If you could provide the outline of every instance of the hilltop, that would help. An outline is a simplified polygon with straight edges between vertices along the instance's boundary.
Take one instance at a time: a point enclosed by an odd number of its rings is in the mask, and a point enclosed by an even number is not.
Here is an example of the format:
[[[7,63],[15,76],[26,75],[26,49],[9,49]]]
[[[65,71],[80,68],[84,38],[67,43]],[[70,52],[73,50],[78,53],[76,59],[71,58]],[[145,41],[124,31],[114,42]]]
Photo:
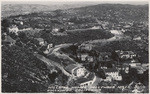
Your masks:
[[[93,4],[89,3],[78,3],[72,4],[74,3],[69,4],[71,3],[65,4],[58,4],[60,3],[56,4],[58,3],[53,4],[49,3],[51,4],[28,4],[24,3],[26,4],[2,4],[2,17],[6,17],[20,15],[32,13],[37,12],[49,11],[53,11],[59,9],[63,9],[61,10],[65,9],[74,8],[86,6],[90,5],[94,5]]]
[[[73,8],[68,10],[63,11],[64,14],[72,16],[74,15],[83,16],[94,16],[99,18],[99,19],[111,21],[113,22],[114,21],[120,21],[118,20],[126,21],[135,20],[133,21],[148,20],[148,5],[137,5],[121,4],[97,4],[99,5],[85,6],[87,7]]]

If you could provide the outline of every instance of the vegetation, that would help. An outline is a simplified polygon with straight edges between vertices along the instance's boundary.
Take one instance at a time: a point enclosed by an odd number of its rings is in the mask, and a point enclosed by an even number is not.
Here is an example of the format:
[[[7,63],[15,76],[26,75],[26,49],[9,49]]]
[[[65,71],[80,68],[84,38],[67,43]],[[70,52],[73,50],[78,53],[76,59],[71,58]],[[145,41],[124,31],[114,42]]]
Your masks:
[[[55,43],[56,45],[58,44],[71,43],[75,43],[80,42],[80,43],[85,41],[97,39],[105,39],[109,38],[113,36],[111,33],[102,31],[103,30],[89,30],[87,31],[82,31],[68,32],[68,35],[66,36],[53,36],[52,34],[48,34],[43,32],[41,36],[41,37],[49,43]]]
[[[147,52],[143,49],[142,49],[137,45],[137,41],[133,41],[126,40],[122,41],[115,41],[106,43],[105,45],[97,44],[96,47],[92,48],[98,50],[99,52],[103,51],[101,52],[105,51],[108,52],[112,52],[116,50],[120,50],[131,51],[135,52],[140,56],[139,59],[140,59],[142,63],[147,63],[148,61],[148,52]]]
[[[147,24],[148,16],[148,5],[134,6],[136,5],[106,4],[102,4],[98,5],[85,7],[63,10],[57,10],[52,12],[39,12],[40,10],[38,9],[46,8],[43,10],[49,10],[48,6],[39,6],[36,10],[37,4],[33,11],[31,6],[31,10],[27,10],[34,12],[37,10],[39,13],[32,13],[27,14],[23,15],[11,16],[5,19],[2,19],[2,39],[4,40],[7,35],[16,40],[16,44],[9,46],[3,45],[2,48],[2,92],[47,92],[50,86],[58,85],[63,86],[69,85],[70,86],[74,86],[77,84],[72,80],[68,81],[68,77],[62,73],[63,72],[53,66],[48,66],[43,62],[38,59],[34,56],[34,53],[38,53],[42,55],[46,56],[50,59],[58,63],[64,68],[70,64],[75,64],[75,62],[63,57],[64,54],[66,54],[77,61],[83,64],[88,71],[94,72],[97,77],[102,78],[106,78],[105,73],[101,67],[105,66],[109,68],[113,68],[113,61],[99,61],[96,59],[94,59],[93,63],[87,61],[83,62],[76,57],[78,48],[78,45],[74,45],[67,48],[63,48],[59,50],[62,57],[55,56],[54,54],[46,55],[42,52],[46,50],[47,45],[43,46],[39,45],[39,41],[35,40],[35,38],[42,38],[49,44],[57,45],[67,43],[80,44],[86,41],[90,41],[98,39],[108,39],[114,36],[114,35],[107,31],[114,29],[119,28],[124,30],[124,36],[128,36],[133,39],[120,40],[118,41],[99,43],[94,45],[92,51],[88,52],[90,56],[93,56],[94,58],[98,57],[97,52],[113,52],[116,50],[126,50],[135,52],[138,56],[141,63],[148,63],[148,28]],[[125,85],[129,84],[132,80],[139,81],[147,87],[148,78],[149,72],[145,71],[142,75],[138,75],[136,70],[132,69],[129,74],[122,74],[124,83],[120,83]],[[16,25],[20,31],[17,36],[13,33],[8,32],[8,28],[12,25]],[[98,86],[110,86],[119,85],[115,81],[109,82],[102,82]],[[119,88],[110,89],[102,88],[102,92],[122,92]],[[55,35],[51,33],[54,28],[59,29],[59,33],[66,33],[66,35],[62,36]],[[26,7],[25,10],[20,9],[16,14],[21,11],[26,13]],[[137,40],[133,40],[135,37],[139,37],[140,35],[141,39]],[[91,28],[92,26],[94,30],[87,30],[87,28]],[[17,7],[24,8],[22,5]],[[94,29],[95,28],[100,28],[101,25],[101,29]],[[131,92],[129,89],[127,92]],[[19,10],[15,8],[14,10]]]
[[[15,46],[9,47],[3,46],[2,49],[2,84],[2,92],[46,92],[48,86],[51,82],[49,78],[46,76],[49,74],[49,70],[45,64],[37,59],[37,58],[33,56],[33,54],[29,51],[23,48],[17,47],[19,46]]]

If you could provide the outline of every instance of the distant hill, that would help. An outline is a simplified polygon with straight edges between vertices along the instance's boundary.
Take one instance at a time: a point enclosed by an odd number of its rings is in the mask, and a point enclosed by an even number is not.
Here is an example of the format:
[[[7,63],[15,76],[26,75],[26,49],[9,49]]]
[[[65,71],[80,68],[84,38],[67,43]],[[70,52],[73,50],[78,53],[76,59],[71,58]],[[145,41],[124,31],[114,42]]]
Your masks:
[[[83,7],[78,8],[70,9],[65,14],[72,16],[73,15],[83,16],[88,15],[86,16],[91,15],[95,17],[101,18],[103,20],[110,20],[108,19],[113,20],[111,19],[117,20],[121,19],[122,20],[126,20],[124,21],[129,20],[127,21],[131,20],[140,21],[144,20],[148,21],[148,4],[146,5],[137,5],[121,4],[97,4],[99,5],[95,5]]]
[[[44,5],[35,5],[31,4],[33,5],[23,4],[5,4],[7,5],[2,5],[2,17],[12,16],[12,15],[27,14],[33,12],[38,12],[44,10],[49,10],[49,7]]]
[[[49,4],[45,5],[37,4],[2,4],[2,17],[14,16],[17,15],[22,14],[26,14],[36,12],[49,11],[53,11],[59,9],[65,9],[74,8],[86,6],[95,4],[93,3],[74,3],[76,4],[70,3],[72,4]]]

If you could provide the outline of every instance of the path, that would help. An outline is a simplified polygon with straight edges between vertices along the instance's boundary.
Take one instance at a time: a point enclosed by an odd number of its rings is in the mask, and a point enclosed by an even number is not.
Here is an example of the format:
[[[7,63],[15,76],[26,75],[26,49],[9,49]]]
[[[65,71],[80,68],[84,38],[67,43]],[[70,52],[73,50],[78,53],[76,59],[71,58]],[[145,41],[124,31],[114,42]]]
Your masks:
[[[71,74],[66,71],[61,65],[56,62],[53,61],[39,54],[34,54],[34,56],[35,56],[42,61],[46,63],[47,66],[55,66],[59,68],[64,74],[71,77]]]

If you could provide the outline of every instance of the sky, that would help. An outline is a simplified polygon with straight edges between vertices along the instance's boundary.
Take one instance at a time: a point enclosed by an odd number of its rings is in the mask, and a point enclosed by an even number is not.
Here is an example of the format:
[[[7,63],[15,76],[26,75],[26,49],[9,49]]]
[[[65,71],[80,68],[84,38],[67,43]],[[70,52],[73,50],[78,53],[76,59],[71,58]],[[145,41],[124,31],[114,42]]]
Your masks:
[[[81,3],[88,3],[91,4],[89,3],[93,4],[91,3],[96,4],[102,4],[106,3],[115,4],[128,4],[137,5],[141,5],[148,4],[148,0],[121,0],[123,1],[119,0],[121,1],[117,0],[1,0],[3,5],[4,4],[6,3],[7,4],[40,4],[44,5],[55,4],[68,4],[79,3],[83,2]]]

